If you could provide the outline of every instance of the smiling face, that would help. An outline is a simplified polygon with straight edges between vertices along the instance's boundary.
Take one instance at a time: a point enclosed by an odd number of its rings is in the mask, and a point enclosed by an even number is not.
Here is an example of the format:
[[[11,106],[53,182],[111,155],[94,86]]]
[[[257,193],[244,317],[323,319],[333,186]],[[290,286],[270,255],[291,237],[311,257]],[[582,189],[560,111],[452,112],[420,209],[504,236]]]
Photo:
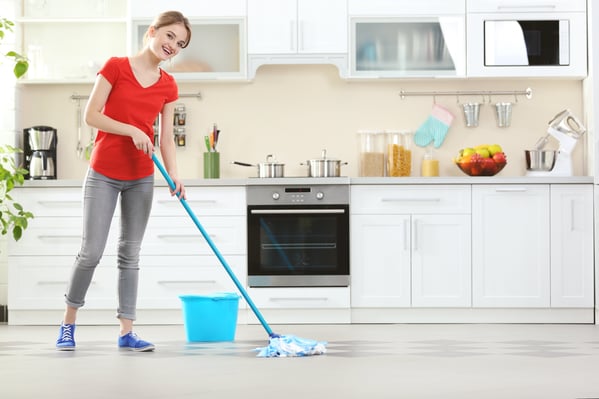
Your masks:
[[[188,32],[183,24],[173,24],[157,28],[151,27],[149,29],[149,39],[148,47],[156,57],[163,61],[173,57],[178,54],[180,50],[186,46],[188,42]]]

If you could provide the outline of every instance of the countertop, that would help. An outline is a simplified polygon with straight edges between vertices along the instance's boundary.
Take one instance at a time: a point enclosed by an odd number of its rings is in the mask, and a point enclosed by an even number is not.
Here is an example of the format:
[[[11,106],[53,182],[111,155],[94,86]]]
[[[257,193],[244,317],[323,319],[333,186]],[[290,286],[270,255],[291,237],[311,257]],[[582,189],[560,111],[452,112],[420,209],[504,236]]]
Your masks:
[[[183,179],[186,186],[233,186],[266,185],[274,184],[283,185],[347,184],[354,185],[432,185],[473,184],[594,184],[594,178],[590,176],[542,177],[523,176],[519,177],[500,177],[496,176],[488,177],[452,177],[348,177],[320,178],[298,177],[268,178],[244,178],[230,179],[226,178],[214,179]],[[81,187],[84,181],[75,179],[59,179],[55,180],[27,180],[22,187]],[[168,184],[157,175],[155,186],[165,186]]]

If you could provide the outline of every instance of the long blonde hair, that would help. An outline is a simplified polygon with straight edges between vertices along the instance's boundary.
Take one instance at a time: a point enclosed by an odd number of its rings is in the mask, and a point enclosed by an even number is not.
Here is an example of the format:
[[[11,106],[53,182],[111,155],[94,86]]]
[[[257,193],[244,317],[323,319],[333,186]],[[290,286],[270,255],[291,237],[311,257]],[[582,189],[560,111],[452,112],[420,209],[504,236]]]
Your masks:
[[[187,39],[184,46],[181,48],[185,48],[189,45],[191,38],[191,26],[188,19],[179,11],[167,11],[158,15],[154,20],[146,32],[143,39],[144,46],[146,45],[149,38],[149,32],[151,27],[157,30],[162,27],[171,25],[176,24],[180,24],[184,26],[187,32]]]

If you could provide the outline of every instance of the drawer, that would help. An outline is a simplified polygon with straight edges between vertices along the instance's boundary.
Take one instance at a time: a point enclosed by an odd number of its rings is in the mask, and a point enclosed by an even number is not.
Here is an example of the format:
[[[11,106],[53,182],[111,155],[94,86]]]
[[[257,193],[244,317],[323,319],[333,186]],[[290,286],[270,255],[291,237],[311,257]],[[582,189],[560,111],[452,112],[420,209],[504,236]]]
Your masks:
[[[138,307],[154,309],[177,309],[181,307],[180,295],[208,295],[220,292],[240,293],[233,281],[220,262],[215,256],[143,256],[141,264]],[[230,256],[224,258],[239,281],[245,287],[246,282],[246,258],[242,256]],[[245,307],[245,301],[240,298],[240,307]]]
[[[400,185],[396,186],[378,185],[351,186],[351,199],[350,214],[357,214],[467,214],[471,214],[471,185],[443,185],[419,186]]]
[[[52,216],[82,216],[82,188],[78,187],[66,188],[51,188],[47,187],[41,188],[25,188],[19,187],[12,192],[16,202],[21,204],[25,210],[33,213],[35,217]]]
[[[246,215],[246,208],[245,187],[186,187],[186,201],[191,209],[197,216],[208,215]],[[154,195],[154,202],[152,212],[152,216],[174,216],[187,215],[186,211],[182,206],[177,198],[172,196],[166,187],[156,187]]]
[[[20,240],[16,242],[12,240],[8,241],[10,255],[33,255],[37,256],[54,255],[66,255],[75,256],[80,249],[82,232],[82,218],[78,217],[36,217],[30,221],[28,227]],[[116,247],[118,231],[118,219],[114,218],[105,251],[105,255],[112,255],[116,254]]]
[[[152,217],[149,222],[147,230],[142,245],[142,254],[159,255],[203,255],[212,254],[212,250],[192,220],[188,217]],[[244,255],[246,251],[246,216],[210,216],[199,219],[202,226],[220,252],[224,254],[235,254]]]
[[[248,289],[248,294],[258,308],[269,309],[313,309],[336,308],[350,308],[350,292],[348,287],[308,287],[288,288],[252,288]]]
[[[74,256],[34,257],[9,257],[8,288],[8,306],[10,310],[21,309],[65,309],[64,295],[71,273]],[[92,309],[117,309],[117,293],[116,280],[117,270],[115,257],[105,257],[97,268],[87,294],[85,307]]]

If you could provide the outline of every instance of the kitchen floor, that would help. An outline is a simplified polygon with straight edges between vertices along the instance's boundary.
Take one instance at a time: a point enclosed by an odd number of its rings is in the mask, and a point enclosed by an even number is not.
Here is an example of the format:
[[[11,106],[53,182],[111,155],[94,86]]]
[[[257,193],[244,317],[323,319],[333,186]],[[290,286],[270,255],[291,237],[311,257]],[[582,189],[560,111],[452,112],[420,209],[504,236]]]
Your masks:
[[[78,326],[76,333],[77,351],[60,353],[53,348],[59,328],[52,326],[16,326],[0,325],[0,397],[9,399],[26,398],[174,398],[315,398],[517,398],[599,398],[599,325],[414,324],[362,325],[274,325],[272,329],[279,333],[327,341],[327,354],[301,358],[257,358],[254,349],[269,344],[266,334],[260,325],[239,325],[234,342],[186,343],[183,325],[157,326],[138,326],[137,333],[157,345],[156,351],[148,353],[119,352],[116,345],[117,326]]]

